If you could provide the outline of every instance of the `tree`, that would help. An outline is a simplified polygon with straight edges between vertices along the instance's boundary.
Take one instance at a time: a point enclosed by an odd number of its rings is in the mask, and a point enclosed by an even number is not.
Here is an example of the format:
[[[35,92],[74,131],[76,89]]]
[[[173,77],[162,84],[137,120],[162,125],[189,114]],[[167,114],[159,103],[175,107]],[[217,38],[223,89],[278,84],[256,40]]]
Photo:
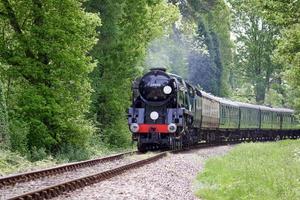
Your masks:
[[[153,39],[162,35],[166,29],[168,29],[178,16],[177,8],[163,0],[142,0],[138,1],[130,0],[118,0],[114,1],[104,0],[91,0],[86,3],[87,10],[97,13],[100,12],[103,26],[98,29],[100,33],[99,36],[100,40],[90,54],[99,63],[91,75],[94,92],[92,100],[92,107],[90,113],[97,125],[101,139],[111,146],[127,146],[130,140],[130,136],[126,122],[126,110],[130,103],[131,92],[130,91],[132,80],[141,73],[143,61],[146,52],[147,46]]]
[[[291,97],[289,98],[292,104],[299,112],[300,110],[300,49],[300,1],[296,1],[288,0],[290,1],[277,0],[279,1],[272,0],[268,1],[264,0],[258,0],[253,2],[254,5],[259,8],[261,16],[271,23],[275,24],[281,28],[281,36],[275,52],[274,58],[275,62],[279,63],[285,67],[285,79],[289,83],[291,87],[288,91]]]
[[[190,79],[193,84],[202,86],[204,90],[205,90],[219,96],[227,96],[229,91],[228,87],[229,71],[232,65],[232,44],[230,40],[230,15],[229,10],[224,0],[217,1],[197,0],[188,0],[186,1],[180,1],[182,6],[181,10],[184,16],[193,20],[197,25],[197,35],[196,39],[201,46],[205,46],[205,50],[201,52],[193,50],[188,57]],[[204,66],[203,63],[207,63]]]
[[[272,54],[276,46],[277,39],[279,35],[278,27],[271,24],[266,21],[257,14],[255,8],[244,2],[236,1],[231,1],[231,3],[234,16],[233,30],[236,37],[236,56],[235,71],[238,75],[237,76],[245,82],[250,83],[254,88],[255,101],[259,104],[264,104],[266,92],[270,89],[271,80],[276,77],[276,71],[280,71],[281,66],[272,61]]]
[[[232,65],[232,44],[230,40],[230,15],[228,7],[223,0],[218,1],[196,0],[170,0],[174,5],[178,5],[181,13],[180,19],[173,27],[173,33],[166,36],[153,44],[149,50],[150,54],[148,62],[155,61],[154,63],[166,65],[172,73],[177,73],[188,80],[191,84],[198,85],[207,91],[219,96],[227,96],[229,91],[228,87],[229,71]]]
[[[9,114],[11,120],[16,120],[30,128],[27,136],[29,149],[38,148],[44,148],[52,152],[57,152],[63,144],[73,146],[77,149],[84,149],[93,130],[91,125],[84,116],[89,107],[91,90],[88,75],[94,67],[91,57],[87,56],[87,52],[92,48],[96,41],[96,27],[100,25],[100,21],[97,15],[85,12],[78,1],[62,0],[58,1],[54,0],[34,0],[30,1],[20,0],[0,0],[0,11],[1,15],[0,22],[2,24],[0,44],[2,50],[0,54],[0,61],[5,78]]]

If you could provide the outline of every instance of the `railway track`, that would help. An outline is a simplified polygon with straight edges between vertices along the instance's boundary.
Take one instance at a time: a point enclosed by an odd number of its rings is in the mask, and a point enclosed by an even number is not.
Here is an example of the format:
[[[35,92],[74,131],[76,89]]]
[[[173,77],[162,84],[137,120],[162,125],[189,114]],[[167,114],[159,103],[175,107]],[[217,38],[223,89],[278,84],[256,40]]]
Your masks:
[[[49,187],[39,187],[39,189],[35,189],[16,195],[8,195],[1,197],[3,191],[1,191],[0,199],[18,199],[22,200],[29,199],[49,199],[60,195],[64,193],[73,191],[77,189],[82,188],[95,183],[108,179],[112,177],[120,174],[131,169],[137,168],[155,161],[167,155],[168,152],[160,152],[149,157],[137,160],[138,161],[130,161],[132,159],[129,159],[129,163],[121,164],[120,166],[117,162],[116,166],[110,167],[106,170],[97,172],[95,173],[89,174],[76,178],[48,186]],[[145,157],[145,154],[141,154],[140,156]],[[10,193],[10,192],[6,190],[6,193]],[[12,189],[15,187],[10,187]],[[30,184],[27,185],[30,187]],[[20,193],[20,191],[17,192]]]
[[[63,173],[69,171],[73,171],[77,169],[88,167],[114,160],[119,159],[127,155],[134,154],[138,152],[136,151],[131,151],[129,152],[128,152],[117,154],[110,156],[100,158],[84,161],[66,164],[64,165],[54,167],[41,170],[38,170],[30,172],[21,173],[13,175],[2,177],[0,179],[0,189],[4,187],[4,186],[8,186],[13,185],[17,183],[26,182],[30,181],[44,177],[52,176]]]
[[[7,193],[14,193],[14,190],[20,190],[14,195],[7,195],[2,199],[49,199],[74,190],[111,178],[129,170],[134,169],[153,162],[165,156],[169,153],[178,153],[185,150],[177,150],[175,151],[170,151],[160,152],[149,156],[151,157],[144,158],[134,161],[123,162],[114,164],[116,166],[110,166],[106,169],[95,170],[85,174],[85,175],[70,179],[69,175],[65,176],[68,178],[60,178],[62,176],[67,172],[73,175],[82,168],[91,168],[96,165],[104,163],[108,163],[111,161],[121,160],[127,155],[132,155],[138,152],[128,152],[98,159],[74,163],[47,169],[0,178],[0,183],[2,183],[2,188],[0,188],[0,193],[6,192]],[[192,148],[193,149],[205,148],[215,146],[215,145],[202,143]],[[22,183],[30,182],[31,181],[35,182],[36,179],[38,187],[31,187],[30,183],[22,186]],[[55,181],[51,182],[53,176],[59,178],[60,181]],[[40,183],[39,184],[40,179],[45,177],[49,177]],[[147,154],[140,154],[141,156],[145,156]],[[60,180],[62,179],[65,181],[63,182]],[[12,192],[9,191],[11,188]],[[27,186],[28,188],[24,190]]]

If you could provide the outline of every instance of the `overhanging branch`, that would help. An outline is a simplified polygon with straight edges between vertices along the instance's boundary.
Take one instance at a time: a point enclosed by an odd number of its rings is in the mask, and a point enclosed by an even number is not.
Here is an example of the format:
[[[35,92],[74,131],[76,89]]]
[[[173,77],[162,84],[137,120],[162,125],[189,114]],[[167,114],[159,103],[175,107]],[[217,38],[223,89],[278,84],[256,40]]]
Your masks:
[[[15,13],[10,4],[8,0],[1,0],[7,12],[7,16],[10,23],[10,24],[15,32],[21,37],[23,37],[23,34],[17,19]],[[25,51],[26,56],[29,58],[34,58],[34,55],[32,51],[28,48],[26,48]]]

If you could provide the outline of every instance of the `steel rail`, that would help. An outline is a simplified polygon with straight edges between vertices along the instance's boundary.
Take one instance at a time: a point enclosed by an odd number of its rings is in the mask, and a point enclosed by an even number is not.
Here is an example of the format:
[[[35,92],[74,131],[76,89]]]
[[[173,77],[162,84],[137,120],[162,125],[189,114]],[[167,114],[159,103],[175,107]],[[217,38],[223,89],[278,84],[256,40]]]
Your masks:
[[[92,166],[109,161],[119,159],[127,155],[134,154],[138,152],[136,151],[129,151],[131,152],[127,152],[104,157],[95,159],[77,162],[67,164],[54,167],[45,169],[28,172],[2,177],[0,179],[0,188],[4,187],[5,186],[14,185],[17,183],[26,182],[44,177],[51,176],[63,173],[68,171],[72,171],[76,169],[88,167]]]
[[[77,189],[82,188],[84,187],[110,178],[116,176],[129,170],[137,168],[156,161],[161,158],[167,155],[167,152],[163,152],[149,158],[134,162],[109,170],[99,173],[87,176],[69,181],[52,186],[48,187],[38,190],[30,192],[14,197],[10,198],[10,200],[21,200],[42,199],[48,199],[59,196],[60,195],[64,193],[73,191]]]
[[[149,158],[134,162],[102,172],[91,175],[86,176],[62,183],[47,187],[34,191],[26,193],[10,198],[10,200],[21,200],[42,199],[48,199],[53,198],[66,193],[74,191],[80,188],[84,188],[85,187],[102,181],[118,175],[123,173],[129,170],[137,168],[153,162],[167,155],[168,152],[174,154],[191,150],[195,149],[199,149],[219,146],[224,145],[234,144],[234,142],[226,142],[224,143],[219,143],[217,146],[216,144],[200,143],[194,146],[189,149],[182,149],[167,151],[162,152],[156,155]],[[129,154],[130,152],[126,153]]]

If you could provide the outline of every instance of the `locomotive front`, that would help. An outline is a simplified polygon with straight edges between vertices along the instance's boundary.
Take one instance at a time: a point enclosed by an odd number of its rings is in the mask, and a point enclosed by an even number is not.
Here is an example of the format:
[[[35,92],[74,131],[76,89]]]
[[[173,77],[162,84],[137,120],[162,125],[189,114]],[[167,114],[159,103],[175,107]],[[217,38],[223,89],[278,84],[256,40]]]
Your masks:
[[[178,131],[182,116],[182,110],[177,105],[177,100],[178,82],[176,78],[171,76],[165,72],[165,69],[155,68],[146,74],[140,79],[133,84],[133,98],[132,107],[129,109],[128,122],[130,130],[133,134],[133,140],[138,141],[138,149],[142,151],[170,146],[170,137],[174,137]]]

